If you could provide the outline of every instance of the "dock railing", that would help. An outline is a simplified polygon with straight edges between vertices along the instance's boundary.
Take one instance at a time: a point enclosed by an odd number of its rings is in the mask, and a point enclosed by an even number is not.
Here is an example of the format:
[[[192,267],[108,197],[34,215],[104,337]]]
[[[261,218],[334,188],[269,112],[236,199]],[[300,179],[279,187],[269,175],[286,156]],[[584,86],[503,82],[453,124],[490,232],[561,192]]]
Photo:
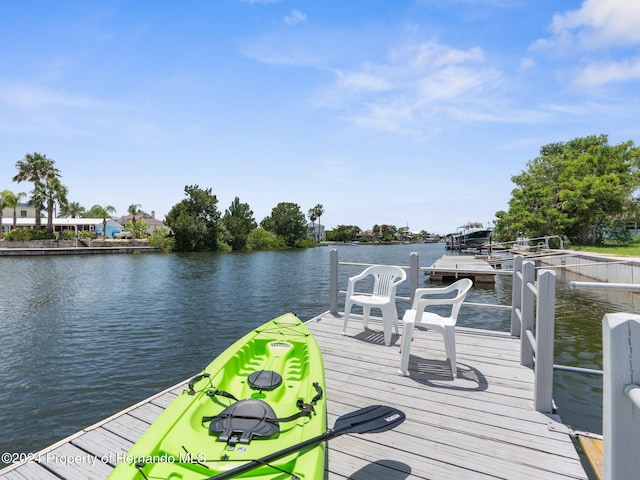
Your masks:
[[[603,416],[604,480],[636,480],[640,467],[640,456],[637,451],[640,440],[640,315],[625,313],[613,313],[605,315],[603,321],[603,371],[554,364],[556,275],[554,271],[546,269],[536,270],[535,263],[518,255],[513,258],[513,271],[501,270],[500,274],[513,274],[512,305],[507,306],[464,302],[465,305],[511,309],[511,335],[521,338],[521,364],[534,368],[534,409],[544,413],[553,413],[553,371],[560,370],[604,376]],[[338,314],[338,296],[340,292],[338,288],[338,265],[365,266],[369,264],[342,263],[338,262],[337,250],[332,250],[330,254],[331,313]],[[420,267],[418,253],[412,253],[409,267],[402,267],[409,271],[410,297],[397,297],[403,301],[411,301],[418,286],[420,272],[432,270]],[[569,282],[569,288],[613,289],[639,291],[640,284],[618,284],[595,282]]]
[[[501,305],[467,302],[462,303],[467,306],[511,310],[511,335],[521,339],[521,364],[533,368],[535,380],[534,393],[534,410],[546,413],[554,413],[553,394],[553,378],[554,370],[564,370],[578,373],[601,374],[603,372],[577,367],[554,364],[556,274],[551,270],[541,270],[536,273],[535,262],[525,261],[522,255],[516,255],[513,259],[513,270],[500,269],[495,272],[500,275],[513,275],[512,305]],[[339,262],[337,249],[331,249],[330,254],[330,313],[338,315],[338,295],[347,293],[338,289],[339,277],[338,272],[339,266],[346,266],[367,268],[370,264]],[[401,267],[408,271],[410,297],[397,296],[397,300],[411,303],[419,283],[420,274],[433,271],[433,267],[419,267],[419,254],[411,252],[410,265]],[[464,274],[471,273],[465,269]]]
[[[623,312],[606,314],[603,319],[603,365],[604,369],[603,388],[603,479],[608,480],[629,480],[636,479],[640,468],[640,457],[636,449],[640,441],[640,315]],[[570,288],[639,291],[640,285],[634,284],[572,281],[568,283]]]
[[[640,471],[640,455],[638,455],[638,445],[640,441],[640,316],[627,313],[613,313],[604,315],[603,326],[603,359],[604,371],[603,394],[603,408],[604,476],[605,480],[628,480],[637,479]]]
[[[330,288],[329,309],[331,314],[337,315],[339,306],[338,299],[340,295],[345,295],[347,291],[339,289],[339,266],[360,267],[363,269],[372,265],[366,263],[340,262],[338,258],[338,253],[336,249],[330,249]],[[419,254],[415,252],[411,253],[408,266],[399,266],[408,272],[408,278],[410,290],[410,297],[396,296],[397,300],[411,304],[413,300],[415,292],[419,285],[421,274],[440,271],[445,272],[450,272],[451,268],[440,269],[431,267],[420,267],[419,262]],[[484,304],[468,302],[464,301],[464,305],[500,309],[511,309],[511,305]],[[468,269],[460,270],[460,275],[471,274],[486,274],[486,271],[480,270],[476,271]],[[496,270],[493,274],[500,275],[510,275],[513,273],[509,270]]]
[[[535,410],[546,413],[552,413],[554,409],[553,400],[555,301],[556,275],[554,271],[548,270],[539,270],[536,280],[536,270],[534,262],[523,260],[521,255],[514,258],[513,272],[511,334],[521,338],[521,364],[534,369],[535,382],[534,389],[534,406]]]

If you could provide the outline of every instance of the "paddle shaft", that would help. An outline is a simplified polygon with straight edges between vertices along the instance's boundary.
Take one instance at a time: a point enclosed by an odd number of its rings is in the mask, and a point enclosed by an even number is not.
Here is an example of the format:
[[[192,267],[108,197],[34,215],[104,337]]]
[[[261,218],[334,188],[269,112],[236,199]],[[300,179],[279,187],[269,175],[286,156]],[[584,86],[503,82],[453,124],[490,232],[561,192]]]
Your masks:
[[[394,428],[405,420],[405,414],[397,409],[380,405],[374,405],[344,415],[338,418],[333,428],[320,435],[255,460],[252,460],[233,469],[208,478],[207,480],[221,480],[231,478],[293,453],[346,433],[373,433],[382,432]]]
[[[290,454],[301,450],[307,447],[318,444],[341,434],[343,432],[329,429],[327,432],[274,453],[263,457],[257,460],[253,460],[226,472],[221,473],[206,480],[220,480],[229,479],[258,467],[269,463]],[[347,428],[342,429],[346,430]]]

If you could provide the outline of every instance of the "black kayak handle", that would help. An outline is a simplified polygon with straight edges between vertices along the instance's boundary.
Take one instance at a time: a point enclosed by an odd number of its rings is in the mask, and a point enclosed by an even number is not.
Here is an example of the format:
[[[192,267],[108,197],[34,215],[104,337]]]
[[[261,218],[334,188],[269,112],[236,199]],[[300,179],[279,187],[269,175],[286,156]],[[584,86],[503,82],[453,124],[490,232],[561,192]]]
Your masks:
[[[188,393],[189,395],[193,395],[196,393],[194,389],[194,387],[195,383],[203,378],[209,378],[211,374],[207,373],[203,373],[193,377],[189,382],[188,385],[189,390]]]

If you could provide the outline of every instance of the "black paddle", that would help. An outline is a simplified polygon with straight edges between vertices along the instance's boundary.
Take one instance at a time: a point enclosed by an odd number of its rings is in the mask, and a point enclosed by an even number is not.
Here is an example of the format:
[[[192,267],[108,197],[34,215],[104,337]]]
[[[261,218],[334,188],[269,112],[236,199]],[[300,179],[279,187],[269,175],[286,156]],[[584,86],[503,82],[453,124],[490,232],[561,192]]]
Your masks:
[[[401,411],[388,406],[374,405],[343,415],[336,420],[333,428],[320,435],[268,455],[256,460],[252,460],[233,469],[206,479],[209,480],[221,480],[231,478],[253,469],[310,446],[315,445],[343,434],[354,433],[372,433],[381,432],[395,428],[405,420],[405,414]]]

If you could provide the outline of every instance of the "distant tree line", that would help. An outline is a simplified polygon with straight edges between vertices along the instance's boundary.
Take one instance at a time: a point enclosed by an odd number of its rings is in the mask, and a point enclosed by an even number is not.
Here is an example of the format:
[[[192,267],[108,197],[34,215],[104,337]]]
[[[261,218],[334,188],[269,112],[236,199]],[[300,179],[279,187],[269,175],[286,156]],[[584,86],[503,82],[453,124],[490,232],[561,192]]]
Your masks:
[[[307,224],[303,213],[299,205],[289,202],[281,202],[272,209],[271,214],[263,219],[258,226],[250,206],[236,197],[222,215],[217,207],[218,199],[210,188],[204,189],[196,185],[187,185],[185,189],[185,199],[173,206],[164,221],[174,234],[175,249],[179,251],[199,251],[262,250],[292,248],[303,248],[315,246],[316,241],[307,235]]]
[[[190,251],[208,250],[212,251],[253,250],[311,247],[319,240],[308,237],[305,217],[297,203],[281,202],[258,225],[248,204],[240,202],[237,196],[223,215],[218,210],[218,200],[210,189],[203,189],[196,185],[187,185],[185,189],[186,198],[172,207],[164,222],[171,230],[158,229],[149,241],[167,250]],[[36,209],[34,229],[17,229],[16,208],[20,201],[28,195],[24,192],[15,193],[5,189],[0,194],[0,224],[4,208],[13,208],[13,229],[10,235],[23,240],[52,238],[54,210],[58,207],[59,217],[103,218],[103,236],[106,235],[106,222],[117,212],[112,205],[95,205],[87,210],[78,203],[68,201],[68,189],[60,181],[61,175],[53,160],[35,151],[16,163],[17,173],[13,178],[13,182],[32,182],[29,204]],[[139,218],[144,215],[140,204],[133,204],[127,209],[132,221],[126,226],[134,238],[147,237],[147,227]],[[315,220],[319,220],[324,212],[323,206],[319,204],[308,211],[315,227]],[[46,211],[47,224],[45,230],[41,228],[42,211]],[[0,239],[3,233],[0,228]]]

